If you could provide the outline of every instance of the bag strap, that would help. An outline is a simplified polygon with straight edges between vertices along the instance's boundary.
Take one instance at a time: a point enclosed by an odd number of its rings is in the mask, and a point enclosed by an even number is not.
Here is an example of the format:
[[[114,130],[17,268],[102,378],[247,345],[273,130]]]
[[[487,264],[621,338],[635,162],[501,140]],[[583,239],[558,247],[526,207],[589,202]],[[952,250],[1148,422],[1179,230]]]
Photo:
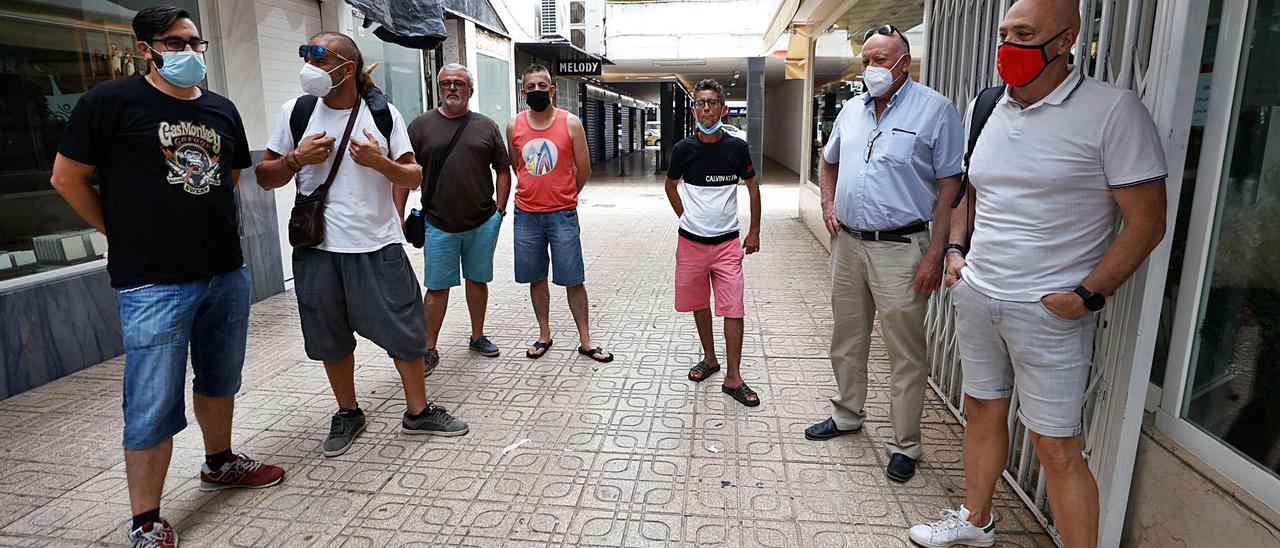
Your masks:
[[[362,100],[357,100],[351,111],[345,130],[337,148],[333,152],[334,155],[331,169],[324,183],[317,188],[311,195],[323,199],[327,196],[327,192],[336,177],[340,165],[345,154],[345,150],[354,127],[355,123],[359,116],[360,107],[363,102]],[[300,191],[295,198],[300,198],[303,196]]]
[[[465,129],[471,120],[473,113],[468,111],[462,122],[453,134],[450,142],[442,154],[438,162],[435,162],[427,180],[427,186],[426,190],[423,194],[421,203],[423,212],[428,210],[434,195],[437,185],[437,181],[444,164],[459,141]]]
[[[318,98],[310,95],[303,95],[296,100],[290,114],[289,125],[293,139],[295,148],[300,144],[307,126],[318,102]]]
[[[981,133],[989,119],[1005,90],[1005,86],[993,86],[982,90],[975,100],[971,115],[967,146],[963,161],[963,170],[960,189],[951,204],[951,209],[957,209],[960,203],[968,193],[971,184],[969,175],[971,158]],[[969,225],[970,212],[974,209],[971,203],[964,213],[966,231],[963,239],[964,245],[968,247],[973,230]]]

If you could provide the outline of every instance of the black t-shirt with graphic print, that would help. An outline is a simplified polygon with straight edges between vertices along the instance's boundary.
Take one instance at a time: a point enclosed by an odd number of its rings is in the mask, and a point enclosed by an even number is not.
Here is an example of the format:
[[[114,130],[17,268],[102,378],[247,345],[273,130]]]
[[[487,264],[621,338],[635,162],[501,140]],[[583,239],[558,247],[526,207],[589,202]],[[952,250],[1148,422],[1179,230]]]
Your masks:
[[[197,100],[183,100],[168,96],[139,76],[101,83],[81,97],[73,111],[58,150],[64,157],[97,167],[109,248],[108,270],[113,288],[125,288],[154,283],[176,283],[210,277],[239,268],[243,263],[238,227],[237,203],[232,183],[232,170],[251,167],[252,161],[242,119],[231,101],[205,89]]]

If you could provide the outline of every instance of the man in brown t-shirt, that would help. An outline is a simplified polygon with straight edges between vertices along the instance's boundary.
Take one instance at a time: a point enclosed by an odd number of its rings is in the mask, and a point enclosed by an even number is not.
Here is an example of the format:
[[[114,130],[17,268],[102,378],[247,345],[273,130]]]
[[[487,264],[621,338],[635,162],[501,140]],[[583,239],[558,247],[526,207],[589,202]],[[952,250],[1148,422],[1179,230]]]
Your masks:
[[[488,297],[487,283],[493,279],[493,257],[511,189],[510,161],[504,138],[496,123],[484,115],[469,111],[468,104],[474,90],[474,78],[470,70],[460,64],[448,64],[441,69],[437,78],[442,105],[417,117],[408,126],[409,138],[417,160],[423,166],[422,207],[426,219],[424,285],[427,291],[424,306],[427,324],[427,342],[426,373],[430,373],[439,361],[437,342],[447,308],[450,288],[461,284],[460,275],[466,279],[466,297],[471,319],[470,349],[488,357],[499,356],[499,348],[484,335],[484,320]],[[459,127],[464,129],[452,151],[444,154]],[[443,160],[437,181],[428,180],[433,170]],[[397,197],[402,209],[406,194]],[[493,175],[496,171],[496,201]]]

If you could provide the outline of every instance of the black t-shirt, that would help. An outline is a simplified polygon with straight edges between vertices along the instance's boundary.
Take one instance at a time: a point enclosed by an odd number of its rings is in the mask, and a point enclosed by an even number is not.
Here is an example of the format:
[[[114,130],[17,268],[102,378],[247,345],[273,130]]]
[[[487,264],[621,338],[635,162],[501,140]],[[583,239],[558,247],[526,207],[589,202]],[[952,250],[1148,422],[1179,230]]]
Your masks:
[[[715,244],[738,238],[740,229],[738,218],[737,187],[739,180],[749,180],[757,176],[751,161],[748,143],[723,132],[717,141],[709,143],[701,141],[696,135],[685,138],[673,147],[667,175],[670,179],[683,180],[682,199],[685,211],[680,220],[680,236],[702,243]]]
[[[97,166],[109,247],[108,271],[114,288],[124,288],[153,283],[176,283],[214,276],[239,268],[243,263],[238,230],[237,202],[232,184],[232,170],[251,167],[252,161],[241,117],[230,100],[206,90],[195,100],[182,100],[165,95],[140,76],[111,81],[95,86],[77,102],[59,146],[60,154],[82,163]]]

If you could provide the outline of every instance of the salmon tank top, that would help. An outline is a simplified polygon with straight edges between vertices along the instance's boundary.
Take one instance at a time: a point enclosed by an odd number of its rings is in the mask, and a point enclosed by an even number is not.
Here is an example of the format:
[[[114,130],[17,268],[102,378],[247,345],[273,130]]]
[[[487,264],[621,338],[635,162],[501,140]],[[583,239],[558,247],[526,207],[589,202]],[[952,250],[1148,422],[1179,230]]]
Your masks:
[[[517,183],[515,203],[520,210],[532,212],[547,212],[567,210],[577,208],[578,192],[574,167],[574,149],[567,122],[568,111],[558,108],[552,124],[544,130],[538,130],[531,127],[527,118],[527,111],[517,114],[513,132],[513,139],[518,157],[511,160],[516,169]]]

